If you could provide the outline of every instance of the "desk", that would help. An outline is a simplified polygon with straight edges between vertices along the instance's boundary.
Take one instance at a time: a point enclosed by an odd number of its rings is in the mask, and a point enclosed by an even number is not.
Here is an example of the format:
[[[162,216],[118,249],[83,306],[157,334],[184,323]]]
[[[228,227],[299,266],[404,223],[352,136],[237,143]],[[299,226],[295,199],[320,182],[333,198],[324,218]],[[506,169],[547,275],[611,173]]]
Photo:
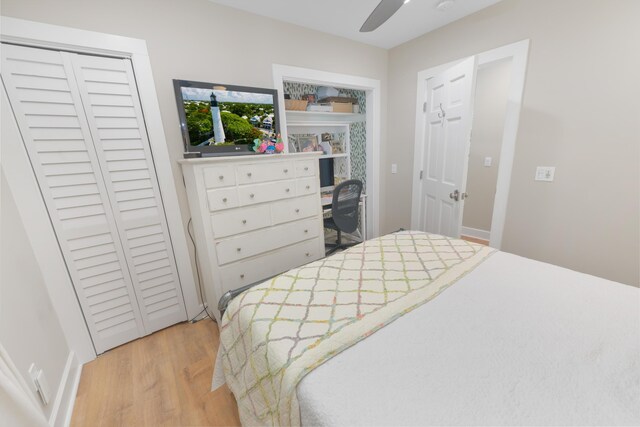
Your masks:
[[[360,230],[358,230],[359,234],[363,241],[366,240],[366,194],[362,193],[360,199]],[[321,193],[321,202],[324,213],[331,212],[331,208],[333,196],[332,191],[327,193]]]

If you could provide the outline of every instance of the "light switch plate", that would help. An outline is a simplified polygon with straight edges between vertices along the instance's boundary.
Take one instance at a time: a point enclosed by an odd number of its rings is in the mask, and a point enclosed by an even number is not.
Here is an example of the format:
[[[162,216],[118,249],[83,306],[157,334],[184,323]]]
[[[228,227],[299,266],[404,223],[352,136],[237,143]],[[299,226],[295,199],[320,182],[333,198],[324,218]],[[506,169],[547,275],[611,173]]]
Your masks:
[[[484,166],[487,167],[491,167],[492,165],[492,157],[485,157],[484,160]]]
[[[391,167],[391,172],[392,174],[396,174],[397,172],[397,164],[392,164]]]
[[[552,182],[554,179],[555,171],[555,167],[545,166],[538,166],[536,169],[535,180],[538,181]]]

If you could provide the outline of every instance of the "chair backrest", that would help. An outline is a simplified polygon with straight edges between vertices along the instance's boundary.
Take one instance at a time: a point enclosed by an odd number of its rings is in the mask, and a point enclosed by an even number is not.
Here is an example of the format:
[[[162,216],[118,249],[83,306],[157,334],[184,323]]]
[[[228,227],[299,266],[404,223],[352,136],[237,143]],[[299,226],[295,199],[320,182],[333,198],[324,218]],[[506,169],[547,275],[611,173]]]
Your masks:
[[[332,203],[332,214],[333,220],[338,228],[342,231],[348,233],[354,232],[357,229],[359,217],[359,204],[363,186],[362,181],[358,180],[347,180],[337,185],[334,189]]]

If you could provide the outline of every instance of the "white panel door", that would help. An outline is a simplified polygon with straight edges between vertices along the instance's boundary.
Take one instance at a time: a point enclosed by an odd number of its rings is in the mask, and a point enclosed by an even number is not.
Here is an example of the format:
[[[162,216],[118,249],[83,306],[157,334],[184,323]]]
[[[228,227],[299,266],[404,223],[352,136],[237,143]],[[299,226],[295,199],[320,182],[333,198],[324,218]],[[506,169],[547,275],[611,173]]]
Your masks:
[[[69,54],[53,51],[2,44],[2,81],[5,86],[31,162],[35,173],[97,352],[101,352],[146,334],[120,241],[81,101],[74,79]]]
[[[147,334],[187,319],[182,293],[156,175],[130,60],[75,54],[71,54],[74,72],[84,106],[95,147],[118,228]]]
[[[466,175],[472,119],[473,89],[475,82],[476,59],[472,57],[450,68],[427,82],[427,103],[426,114],[425,145],[423,164],[422,230],[459,238],[462,218],[462,207],[465,195]]]

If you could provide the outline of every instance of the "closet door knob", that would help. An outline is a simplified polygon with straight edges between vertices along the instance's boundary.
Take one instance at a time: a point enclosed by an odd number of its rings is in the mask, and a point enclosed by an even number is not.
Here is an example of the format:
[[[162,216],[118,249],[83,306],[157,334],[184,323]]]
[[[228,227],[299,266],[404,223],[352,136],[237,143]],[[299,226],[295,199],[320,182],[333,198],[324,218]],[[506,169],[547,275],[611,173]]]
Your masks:
[[[250,194],[250,198],[254,199],[252,198],[254,198],[254,194],[252,193]]]
[[[223,198],[223,202],[226,203],[227,202],[227,198]]]
[[[305,228],[304,233],[308,233],[308,229],[306,229]]]
[[[244,274],[240,274],[240,278],[242,279],[246,276]]]
[[[246,224],[247,222],[246,218],[245,220],[242,220],[242,224]]]
[[[308,258],[310,255],[310,253],[308,252],[305,254]]]
[[[298,213],[299,213],[300,210],[299,209],[295,209],[295,212]]]
[[[251,177],[252,175],[252,173],[250,172],[246,174],[248,175],[246,176]]]

